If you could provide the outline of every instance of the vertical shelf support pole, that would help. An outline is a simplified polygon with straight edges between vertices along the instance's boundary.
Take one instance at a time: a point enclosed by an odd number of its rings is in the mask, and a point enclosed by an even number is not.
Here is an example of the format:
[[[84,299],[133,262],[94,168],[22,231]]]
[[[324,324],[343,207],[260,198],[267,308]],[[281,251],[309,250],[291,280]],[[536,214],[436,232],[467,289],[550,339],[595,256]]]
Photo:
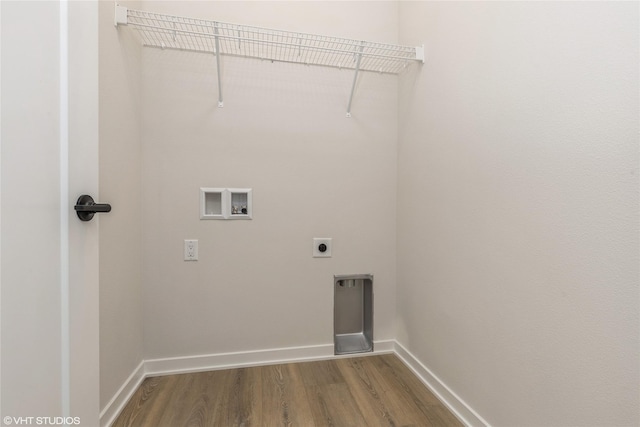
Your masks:
[[[357,54],[356,65],[352,84],[351,91],[347,108],[346,118],[351,118],[351,109],[352,101],[354,93],[361,62],[362,54],[364,47],[364,42],[361,42],[361,45]]]
[[[218,101],[218,107],[221,108],[224,106],[223,101],[223,96],[221,80],[220,54],[219,40],[218,33],[219,35],[218,27],[218,23],[216,22],[214,23],[215,43],[215,51],[217,70],[219,98]]]

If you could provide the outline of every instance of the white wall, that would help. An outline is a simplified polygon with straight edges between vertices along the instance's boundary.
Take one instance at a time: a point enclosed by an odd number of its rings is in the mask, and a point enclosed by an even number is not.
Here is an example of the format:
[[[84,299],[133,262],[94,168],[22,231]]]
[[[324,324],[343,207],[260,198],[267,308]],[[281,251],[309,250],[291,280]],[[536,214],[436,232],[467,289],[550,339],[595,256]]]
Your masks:
[[[131,30],[114,27],[114,2],[102,0],[99,4],[99,17],[100,155],[100,200],[112,204],[112,212],[100,217],[100,407],[104,407],[143,359],[142,220],[142,201],[140,121],[141,105],[140,73],[141,45]],[[123,6],[139,8],[139,2],[120,2]]]
[[[145,331],[145,355],[147,359],[333,343],[333,274],[372,273],[375,277],[375,340],[394,338],[395,296],[395,222],[397,111],[397,77],[372,74],[362,75],[353,104],[353,119],[345,118],[352,72],[239,58],[223,58],[224,109],[217,108],[216,68],[213,56],[184,52],[143,49],[143,140]],[[397,9],[395,3],[325,2],[145,2],[145,7],[153,11],[262,26],[392,42],[397,38]],[[253,187],[254,220],[250,221],[199,221],[199,187]],[[333,237],[333,258],[312,259],[312,237]],[[199,262],[183,262],[183,239],[199,239]]]
[[[400,43],[408,44],[426,43],[428,58],[421,73],[403,76],[400,84],[398,214],[398,340],[493,426],[638,425],[639,344],[638,293],[638,3],[600,2],[401,2],[400,7]]]

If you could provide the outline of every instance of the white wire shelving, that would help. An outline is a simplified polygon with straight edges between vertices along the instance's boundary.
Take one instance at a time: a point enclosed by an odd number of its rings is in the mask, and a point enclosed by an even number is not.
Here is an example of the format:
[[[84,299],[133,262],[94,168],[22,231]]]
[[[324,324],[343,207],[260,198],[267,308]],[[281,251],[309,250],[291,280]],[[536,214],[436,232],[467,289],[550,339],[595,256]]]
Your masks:
[[[424,63],[424,48],[380,43],[241,25],[186,17],[175,16],[131,9],[116,5],[115,16],[115,26],[127,25],[137,30],[144,46],[209,53],[215,55],[218,72],[218,106],[223,108],[222,85],[220,73],[220,56],[238,56],[283,62],[322,66],[353,70],[354,74],[347,110],[347,117],[351,117],[351,105],[359,71],[364,71],[388,74],[398,74],[414,63]]]

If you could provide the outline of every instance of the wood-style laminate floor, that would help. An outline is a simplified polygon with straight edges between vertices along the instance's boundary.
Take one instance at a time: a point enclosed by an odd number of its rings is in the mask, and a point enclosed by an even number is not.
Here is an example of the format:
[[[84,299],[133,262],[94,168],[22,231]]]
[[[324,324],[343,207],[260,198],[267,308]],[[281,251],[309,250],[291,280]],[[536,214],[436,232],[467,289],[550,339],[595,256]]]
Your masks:
[[[303,427],[326,426],[353,426],[357,427],[382,426],[408,427],[437,426],[441,427],[462,425],[396,356],[381,355],[244,368],[146,378],[112,426],[114,427],[165,427],[298,426]]]

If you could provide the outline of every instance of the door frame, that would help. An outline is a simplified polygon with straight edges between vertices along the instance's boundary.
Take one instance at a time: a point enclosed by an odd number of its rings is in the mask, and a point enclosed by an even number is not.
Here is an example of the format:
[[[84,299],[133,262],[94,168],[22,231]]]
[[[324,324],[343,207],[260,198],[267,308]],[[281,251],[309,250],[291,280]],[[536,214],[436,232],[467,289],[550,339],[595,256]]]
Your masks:
[[[99,425],[99,237],[99,214],[90,222],[80,221],[72,207],[81,194],[90,194],[99,202],[99,107],[99,86],[98,1],[66,1],[61,1],[61,34],[67,30],[67,58],[62,57],[65,49],[61,49],[61,64],[68,63],[67,88],[61,79],[61,94],[68,93],[68,168],[68,192],[64,194],[65,187],[61,184],[61,205],[68,220],[68,260],[62,260],[68,264],[68,319],[64,318],[65,310],[61,311],[68,328],[68,343],[63,342],[63,363],[67,363],[68,386],[67,409],[67,416],[79,417],[84,425]],[[61,161],[61,176],[64,175],[64,165]],[[62,223],[61,236],[65,235]]]

